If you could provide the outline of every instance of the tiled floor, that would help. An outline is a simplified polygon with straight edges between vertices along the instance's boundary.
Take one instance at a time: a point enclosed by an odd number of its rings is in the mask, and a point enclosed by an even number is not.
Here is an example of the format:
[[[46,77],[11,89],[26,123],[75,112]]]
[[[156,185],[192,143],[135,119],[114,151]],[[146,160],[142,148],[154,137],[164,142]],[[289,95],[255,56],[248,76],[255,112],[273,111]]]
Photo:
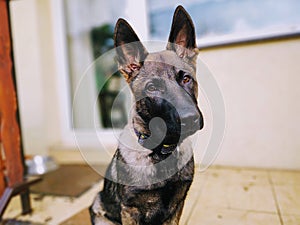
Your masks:
[[[192,186],[187,198],[180,225],[286,225],[300,225],[300,172],[288,171],[280,171],[243,169],[235,168],[213,167],[202,173],[197,172]],[[18,199],[13,200],[5,214],[4,218],[15,218],[42,224],[57,225],[73,215],[88,207],[99,188],[100,183],[90,189],[87,193],[77,199],[57,197],[45,197],[39,200],[36,195],[33,195],[33,200],[34,214],[27,216],[20,216],[20,207]],[[73,225],[89,224],[89,221],[78,221]]]

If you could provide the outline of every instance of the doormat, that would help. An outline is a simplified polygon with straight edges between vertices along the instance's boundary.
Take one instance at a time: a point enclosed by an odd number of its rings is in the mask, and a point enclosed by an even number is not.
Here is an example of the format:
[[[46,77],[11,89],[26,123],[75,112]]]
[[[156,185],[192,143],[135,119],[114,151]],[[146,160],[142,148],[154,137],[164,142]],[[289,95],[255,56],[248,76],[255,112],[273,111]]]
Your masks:
[[[20,221],[13,219],[9,220],[5,220],[0,223],[0,225],[44,225],[39,223],[34,223],[27,221]]]
[[[89,210],[87,209],[85,209],[83,210],[60,224],[61,225],[85,225],[90,224],[90,219]]]
[[[86,191],[92,186],[100,181],[103,177],[94,170],[88,165],[60,165],[59,168],[46,174],[42,176],[42,181],[30,187],[30,189],[33,193],[37,193],[43,195],[67,196],[70,197],[78,197]],[[99,170],[103,175],[107,166],[99,166]]]

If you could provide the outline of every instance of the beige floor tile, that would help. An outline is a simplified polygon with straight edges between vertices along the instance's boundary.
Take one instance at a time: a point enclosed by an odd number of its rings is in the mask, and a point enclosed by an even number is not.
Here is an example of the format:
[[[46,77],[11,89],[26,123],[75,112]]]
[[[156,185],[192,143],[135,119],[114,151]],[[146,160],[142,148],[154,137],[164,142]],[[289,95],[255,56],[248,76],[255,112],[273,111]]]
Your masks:
[[[282,185],[287,185],[285,184],[294,185],[300,185],[300,171],[271,171],[269,172],[272,180],[273,184]]]
[[[201,190],[202,190],[206,181],[208,176],[208,172],[204,172],[206,173],[195,173],[194,178],[194,179],[190,188],[190,190],[195,190],[199,192]]]
[[[21,215],[22,210],[21,209],[21,204],[20,197],[18,196],[13,197],[10,201],[9,204],[6,209],[3,216],[4,216],[4,218],[9,216],[9,218],[15,218],[20,215]]]
[[[88,191],[83,195],[77,198],[64,197],[60,197],[46,196],[42,198],[38,198],[38,195],[32,194],[31,196],[32,202],[31,200],[32,205],[33,213],[29,215],[20,216],[21,210],[20,204],[17,198],[13,199],[8,206],[3,218],[6,219],[10,219],[14,218],[23,221],[28,221],[50,225],[57,225],[68,218],[72,217],[73,215],[90,206],[96,194],[100,189],[102,182],[95,185]]]
[[[259,211],[264,212],[271,212],[276,213],[276,207],[273,195],[271,186],[268,180],[268,175],[265,171],[249,170],[243,170],[225,169],[221,169],[223,170],[216,171],[209,176],[201,194],[199,198],[199,201],[207,206],[219,208],[228,208],[235,209]]]
[[[211,179],[219,180],[223,180],[229,182],[244,182],[265,184],[269,184],[269,181],[268,172],[264,170],[250,169],[235,168],[219,167],[214,167],[206,172]]]
[[[300,216],[298,215],[291,215],[287,216],[283,216],[283,221],[284,225],[299,225],[300,223]]]
[[[202,207],[197,207],[194,211],[187,224],[190,225],[235,225],[280,225],[280,221],[278,215],[274,213],[263,213],[250,211],[234,210],[230,209],[212,208],[201,206]]]
[[[300,215],[300,185],[276,185],[274,186],[277,199],[280,210],[283,215]]]
[[[181,220],[180,225],[258,225],[280,225],[270,182],[271,178],[280,210],[283,216],[284,225],[300,225],[300,173],[288,171],[272,171],[213,167],[201,173],[196,168],[196,172],[194,180],[187,197]],[[79,198],[45,197],[41,200],[33,200],[32,203],[34,211],[33,215],[21,216],[20,201],[18,197],[14,197],[5,213],[4,218],[13,218],[51,225],[56,225],[90,205],[96,193],[101,189],[98,184],[89,191]],[[33,198],[38,197],[32,194]]]

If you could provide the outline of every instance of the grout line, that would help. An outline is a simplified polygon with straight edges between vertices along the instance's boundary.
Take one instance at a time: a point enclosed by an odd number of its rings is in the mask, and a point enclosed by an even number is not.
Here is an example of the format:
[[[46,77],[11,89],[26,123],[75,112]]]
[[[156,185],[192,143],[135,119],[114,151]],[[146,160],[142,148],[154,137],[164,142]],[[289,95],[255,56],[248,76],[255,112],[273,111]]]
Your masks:
[[[223,207],[219,207],[222,209],[226,209],[235,211],[246,212],[244,211],[254,213],[259,213],[273,215],[279,214],[277,213],[279,212],[269,211],[256,210],[250,209],[245,209],[237,208],[229,207],[227,208]]]
[[[280,222],[281,225],[285,225],[284,224],[281,211],[279,205],[279,203],[277,197],[276,192],[273,181],[272,180],[270,173],[270,171],[266,172],[268,173],[268,176],[269,182],[271,186],[273,196],[273,200],[274,199],[277,211],[277,212]]]

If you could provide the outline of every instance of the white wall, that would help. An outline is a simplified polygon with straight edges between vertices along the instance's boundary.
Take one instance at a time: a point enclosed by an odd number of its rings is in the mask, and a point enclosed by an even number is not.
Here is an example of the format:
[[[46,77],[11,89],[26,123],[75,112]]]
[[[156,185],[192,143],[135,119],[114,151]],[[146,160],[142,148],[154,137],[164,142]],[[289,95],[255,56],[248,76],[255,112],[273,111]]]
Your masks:
[[[44,110],[44,97],[42,76],[40,76],[41,72],[41,62],[39,49],[37,47],[40,43],[39,37],[34,34],[38,34],[38,24],[35,22],[38,21],[36,10],[36,5],[34,1],[28,1],[23,3],[24,7],[11,7],[12,23],[16,24],[12,28],[13,36],[20,38],[23,43],[19,44],[17,39],[13,38],[13,42],[16,72],[17,76],[17,80],[19,103],[24,141],[25,148],[30,150],[32,152],[46,152],[45,139],[45,127],[42,125],[45,123]],[[16,14],[22,15],[21,18],[15,18]]]
[[[61,23],[62,13],[56,5],[62,3],[56,0],[28,0],[24,1],[14,1],[10,2],[12,29],[15,63],[22,128],[24,146],[26,154],[47,154],[49,147],[55,143],[60,142],[66,131],[66,129],[69,125],[68,116],[70,109],[68,82],[66,74],[67,70],[67,65],[66,56],[62,50],[64,46],[62,36],[63,28],[63,24]],[[60,26],[55,26],[58,19]],[[56,8],[55,12],[50,10]]]
[[[228,165],[257,167],[296,168],[300,169],[300,141],[299,137],[300,131],[300,106],[299,102],[300,96],[300,38],[292,40],[278,41],[257,44],[241,45],[234,47],[227,47],[208,50],[203,50],[201,54],[201,59],[209,66],[219,85],[223,94],[226,110],[226,123],[227,125],[225,137],[220,153],[215,163]]]
[[[240,45],[233,47],[223,47],[201,51],[200,57],[209,67],[221,89],[225,103],[227,128],[223,144],[215,164],[235,166],[266,167],[300,169],[300,140],[298,136],[300,132],[299,103],[300,91],[298,87],[300,82],[300,38],[287,40]],[[52,11],[56,4],[60,4],[58,0],[29,0],[25,1],[15,1],[11,3],[18,91],[19,91],[22,126],[25,144],[26,154],[47,154],[49,149],[56,145],[56,150],[61,152],[65,149],[77,149],[74,138],[70,138],[71,130],[69,122],[70,116],[70,107],[69,88],[66,57],[64,49],[63,26],[56,26],[63,17],[61,11]],[[93,150],[93,143],[86,136],[86,141]],[[65,147],[67,137],[71,139],[69,148]]]

